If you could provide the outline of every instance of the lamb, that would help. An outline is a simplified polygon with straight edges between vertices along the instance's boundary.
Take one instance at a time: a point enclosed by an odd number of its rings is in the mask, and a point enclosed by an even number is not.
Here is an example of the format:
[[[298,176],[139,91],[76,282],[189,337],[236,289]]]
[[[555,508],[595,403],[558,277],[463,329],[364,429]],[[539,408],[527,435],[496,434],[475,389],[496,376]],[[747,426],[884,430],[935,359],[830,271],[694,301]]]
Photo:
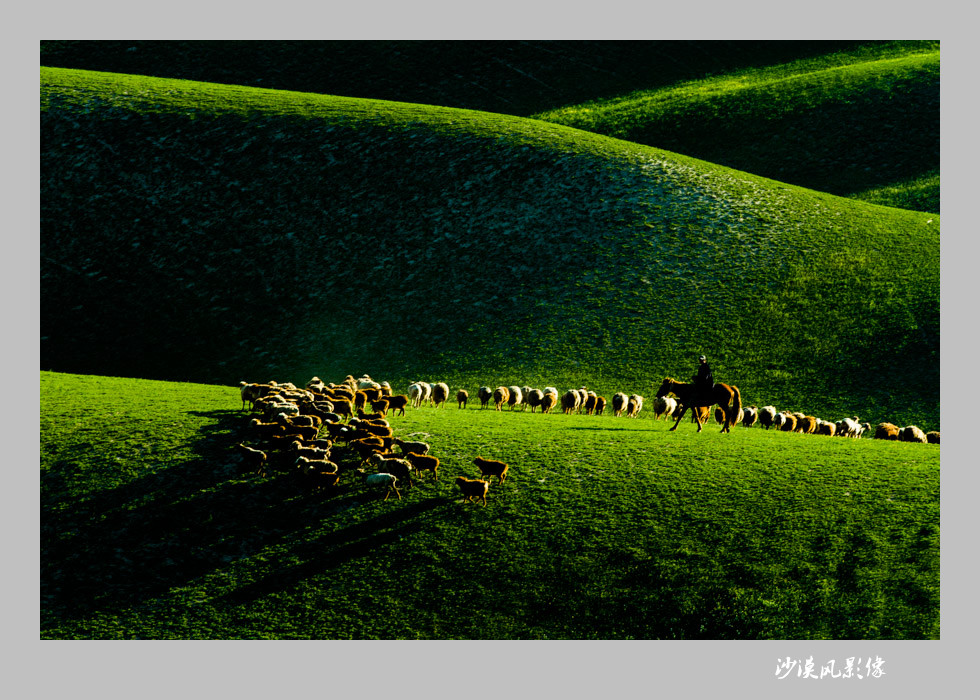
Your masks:
[[[458,476],[455,481],[456,484],[460,489],[464,497],[464,501],[471,501],[475,502],[481,498],[485,507],[486,505],[486,497],[488,490],[490,484],[486,481],[466,478],[462,476]]]
[[[267,457],[266,453],[260,450],[247,446],[242,443],[236,445],[243,457],[243,466],[247,469],[256,474],[262,476],[266,476]]]
[[[919,428],[913,425],[909,425],[900,429],[898,437],[898,440],[908,442],[927,443],[927,438],[925,433]]]
[[[899,428],[893,424],[885,422],[878,424],[875,428],[874,439],[897,440],[899,436]]]
[[[458,404],[458,409],[463,409],[466,407],[468,400],[468,392],[465,390],[459,389],[456,395],[456,399]]]
[[[509,394],[507,402],[513,412],[515,407],[523,404],[523,393],[521,388],[517,386],[511,386],[507,387]]]
[[[480,470],[482,476],[487,477],[497,476],[499,485],[505,480],[508,469],[508,465],[498,460],[485,459],[481,457],[476,457],[473,462]]]
[[[926,433],[927,442],[930,444],[940,444],[940,431],[930,431]]]
[[[395,437],[392,442],[399,447],[404,455],[405,454],[413,452],[422,455],[428,454],[431,446],[427,443],[418,441],[412,442],[406,441]]]
[[[630,396],[627,405],[627,417],[635,418],[642,409],[643,403],[643,397],[639,395],[635,394]]]
[[[508,388],[500,385],[493,393],[493,399],[495,406],[495,410],[499,411],[502,410],[502,405],[509,402],[510,392]]]
[[[612,408],[616,417],[620,417],[627,407],[628,401],[628,397],[625,393],[619,392],[612,397]]]
[[[775,419],[777,412],[774,406],[769,405],[761,408],[758,412],[758,423],[767,430],[775,424]]]
[[[388,473],[393,475],[398,479],[399,483],[407,482],[409,487],[413,487],[413,482],[411,478],[414,469],[411,463],[406,459],[394,457],[386,457],[381,454],[375,454],[368,458],[368,463],[377,466],[380,473]]]
[[[449,396],[449,388],[447,384],[443,382],[433,384],[432,391],[432,404],[436,407],[444,406]]]
[[[369,474],[363,469],[356,470],[366,485],[370,487],[386,487],[386,494],[384,500],[386,502],[392,491],[396,492],[396,496],[400,499],[400,493],[397,488],[397,478],[393,475],[389,473],[383,473]]]
[[[481,402],[481,408],[486,408],[493,396],[493,391],[490,387],[486,386],[481,386],[478,390],[478,397]]]
[[[411,463],[417,474],[421,475],[421,471],[430,471],[433,475],[434,479],[438,481],[438,469],[440,465],[440,461],[437,457],[428,455],[420,454],[414,452],[410,452],[405,455],[408,462]]]

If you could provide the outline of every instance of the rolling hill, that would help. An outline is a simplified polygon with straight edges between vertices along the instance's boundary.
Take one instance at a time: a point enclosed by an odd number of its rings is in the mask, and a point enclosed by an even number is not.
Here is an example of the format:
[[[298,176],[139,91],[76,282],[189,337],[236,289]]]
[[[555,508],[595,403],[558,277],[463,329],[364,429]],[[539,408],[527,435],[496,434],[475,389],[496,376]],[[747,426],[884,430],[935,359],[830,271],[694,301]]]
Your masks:
[[[363,372],[405,381],[422,374],[493,381],[589,382],[597,388],[688,373],[698,352],[713,358],[717,380],[739,384],[749,402],[791,404],[803,411],[888,416],[929,429],[939,426],[939,217],[859,202],[781,183],[657,149],[541,121],[467,110],[42,67],[42,260],[42,369],[220,383]]]

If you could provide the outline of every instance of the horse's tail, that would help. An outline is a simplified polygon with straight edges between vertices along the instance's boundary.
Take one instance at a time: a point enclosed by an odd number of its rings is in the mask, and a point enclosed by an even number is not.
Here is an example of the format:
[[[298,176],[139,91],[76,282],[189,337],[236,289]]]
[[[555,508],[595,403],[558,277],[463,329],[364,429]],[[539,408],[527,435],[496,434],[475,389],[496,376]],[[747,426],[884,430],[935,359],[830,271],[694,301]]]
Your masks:
[[[742,408],[741,396],[738,387],[733,385],[732,388],[734,396],[732,403],[731,424],[734,425],[741,414]]]

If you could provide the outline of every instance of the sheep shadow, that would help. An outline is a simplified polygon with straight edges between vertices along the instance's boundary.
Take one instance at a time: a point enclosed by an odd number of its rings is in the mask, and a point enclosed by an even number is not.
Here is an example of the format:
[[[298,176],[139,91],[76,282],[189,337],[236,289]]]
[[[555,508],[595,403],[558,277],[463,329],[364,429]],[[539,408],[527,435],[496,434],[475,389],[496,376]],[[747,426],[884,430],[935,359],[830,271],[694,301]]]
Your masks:
[[[41,474],[41,625],[56,625],[58,620],[82,616],[101,609],[138,604],[257,553],[363,501],[365,492],[344,482],[328,493],[310,493],[296,473],[276,473],[264,478],[241,472],[241,460],[232,447],[246,437],[244,412],[234,411],[190,412],[210,419],[188,453],[176,459],[153,455],[163,460],[145,474],[124,484],[79,498],[70,488],[74,466],[69,458],[58,462]],[[442,501],[437,499],[410,504],[383,516],[352,527],[330,540],[339,549],[332,561],[342,561],[399,535],[390,531],[394,527],[409,530],[412,518]],[[373,545],[373,531],[386,528]],[[319,565],[329,567],[330,558]],[[311,562],[318,561],[309,550]]]
[[[409,504],[389,513],[382,514],[293,547],[289,555],[305,559],[302,563],[283,568],[277,568],[275,572],[224,595],[218,599],[236,605],[252,602],[266,595],[287,590],[310,578],[367,554],[379,547],[394,543],[402,538],[422,531],[423,525],[417,516],[447,505],[447,499],[440,497],[432,497],[425,500]]]

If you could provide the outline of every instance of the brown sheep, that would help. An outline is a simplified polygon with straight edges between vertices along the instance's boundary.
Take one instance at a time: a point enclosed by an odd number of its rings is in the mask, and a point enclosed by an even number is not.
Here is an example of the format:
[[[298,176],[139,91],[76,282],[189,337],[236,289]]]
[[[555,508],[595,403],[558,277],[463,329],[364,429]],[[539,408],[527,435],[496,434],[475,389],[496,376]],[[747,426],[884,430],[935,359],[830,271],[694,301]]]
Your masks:
[[[817,426],[816,433],[820,435],[824,435],[833,437],[836,432],[836,423],[830,422],[831,421],[820,420]]]
[[[779,426],[780,431],[793,432],[795,429],[797,421],[797,417],[792,413],[783,412],[781,415],[782,417],[781,423]]]
[[[510,396],[510,392],[508,388],[500,385],[493,393],[493,399],[496,410],[501,411],[503,404],[508,403]]]
[[[940,444],[940,431],[930,431],[926,433],[927,442],[931,444]]]
[[[449,393],[449,388],[447,384],[443,382],[432,384],[432,395],[431,400],[433,405],[437,408],[444,405],[448,401]]]
[[[273,423],[265,423],[256,418],[250,421],[249,425],[252,432],[257,436],[264,439],[283,435],[287,432],[285,427],[281,424],[277,422]]]
[[[927,443],[927,439],[925,433],[919,428],[913,425],[909,425],[902,428],[899,432],[898,440],[908,442]]]
[[[813,416],[804,415],[802,418],[798,418],[795,430],[796,432],[800,432],[806,434],[811,434],[815,432],[818,424],[818,419]]]
[[[440,461],[437,457],[410,452],[404,456],[412,465],[417,474],[421,475],[422,471],[430,471],[433,475],[434,479],[438,481],[438,469],[440,465]]]
[[[402,394],[386,396],[388,403],[388,411],[391,411],[395,415],[405,416],[405,407],[409,404],[409,396]]]
[[[582,399],[577,390],[568,390],[561,396],[561,406],[564,414],[568,415],[574,412],[581,404]]]
[[[379,400],[370,402],[371,409],[378,415],[385,417],[389,408],[389,401],[386,399],[379,399]]]
[[[412,452],[422,455],[427,455],[431,447],[428,443],[417,441],[409,442],[395,437],[392,442],[399,447],[404,454]]]
[[[490,477],[497,476],[499,485],[506,479],[508,469],[508,465],[500,461],[496,460],[485,459],[481,457],[476,457],[473,462],[480,470],[483,477]]]
[[[462,389],[457,392],[456,397],[459,409],[465,409],[468,401],[468,392]]]
[[[260,450],[247,446],[240,442],[236,447],[242,455],[244,460],[244,467],[257,475],[266,476],[267,457],[266,453]]]
[[[475,501],[482,499],[484,507],[486,504],[486,497],[488,490],[490,484],[486,481],[466,478],[462,476],[458,476],[455,481],[456,484],[460,489],[464,497],[464,501]]]
[[[385,448],[385,442],[379,438],[373,437],[350,441],[347,446],[354,451],[360,458],[358,464],[362,463],[375,454],[384,452]]]
[[[596,403],[594,413],[595,416],[603,415],[607,402],[605,398],[601,396],[596,396]]]
[[[550,413],[551,409],[557,404],[557,398],[554,394],[546,393],[542,396],[540,405],[541,413],[545,414]]]
[[[876,439],[897,440],[899,436],[899,428],[893,424],[885,422],[883,423],[879,423],[875,428],[874,438]]]

